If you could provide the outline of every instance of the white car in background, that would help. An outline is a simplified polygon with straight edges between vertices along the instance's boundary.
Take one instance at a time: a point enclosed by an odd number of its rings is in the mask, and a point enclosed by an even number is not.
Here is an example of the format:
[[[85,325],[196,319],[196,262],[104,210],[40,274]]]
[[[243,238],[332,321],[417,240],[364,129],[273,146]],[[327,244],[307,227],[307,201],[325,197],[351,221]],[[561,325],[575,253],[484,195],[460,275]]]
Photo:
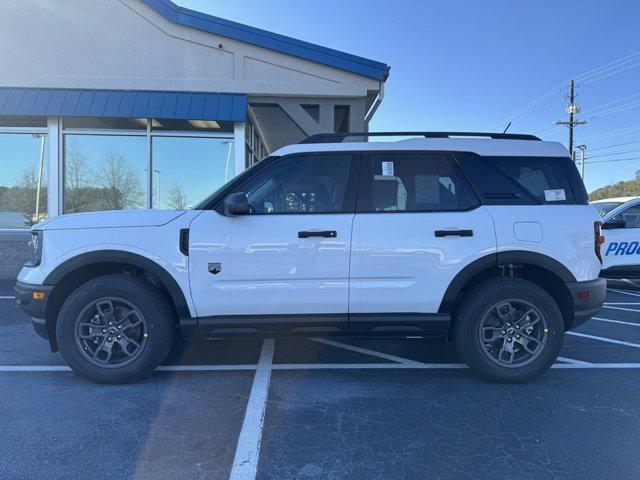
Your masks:
[[[602,217],[608,214],[615,209],[624,204],[631,201],[635,200],[640,199],[640,197],[631,196],[629,197],[620,197],[597,200],[590,203]]]
[[[600,209],[609,209],[603,216],[604,244],[602,245],[603,263],[602,276],[608,278],[640,278],[640,197],[621,197],[592,202],[592,204],[600,214]],[[611,210],[610,205],[616,205]]]

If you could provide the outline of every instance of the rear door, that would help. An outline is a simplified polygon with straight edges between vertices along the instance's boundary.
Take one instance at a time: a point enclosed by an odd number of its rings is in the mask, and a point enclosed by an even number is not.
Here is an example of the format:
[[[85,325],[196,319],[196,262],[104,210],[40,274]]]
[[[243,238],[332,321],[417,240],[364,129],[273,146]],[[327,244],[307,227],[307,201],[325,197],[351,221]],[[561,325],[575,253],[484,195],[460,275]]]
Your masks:
[[[445,292],[454,277],[464,266],[481,257],[494,253],[496,248],[494,228],[491,218],[477,200],[449,154],[436,152],[376,152],[363,155],[356,216],[354,222],[350,285],[350,323],[352,331],[404,332],[408,334],[436,333],[449,327],[447,319],[436,316]]]

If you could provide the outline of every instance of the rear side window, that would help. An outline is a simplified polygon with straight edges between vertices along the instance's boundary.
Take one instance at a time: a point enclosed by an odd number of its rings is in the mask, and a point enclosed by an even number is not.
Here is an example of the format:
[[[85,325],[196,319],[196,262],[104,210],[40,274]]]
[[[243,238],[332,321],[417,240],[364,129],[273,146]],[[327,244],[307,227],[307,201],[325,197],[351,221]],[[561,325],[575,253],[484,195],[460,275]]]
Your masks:
[[[455,156],[460,166],[469,179],[472,186],[485,204],[494,205],[574,204],[582,202],[576,202],[574,190],[567,171],[567,167],[576,170],[570,159],[566,158],[538,157],[482,157],[475,154],[465,153],[456,153]],[[578,176],[580,185],[584,191],[584,186]],[[563,165],[567,161],[569,165]]]
[[[358,210],[362,212],[419,212],[465,210],[477,205],[478,201],[473,195],[464,178],[455,171],[447,157],[440,153],[422,153],[382,152],[365,155],[358,204]]]

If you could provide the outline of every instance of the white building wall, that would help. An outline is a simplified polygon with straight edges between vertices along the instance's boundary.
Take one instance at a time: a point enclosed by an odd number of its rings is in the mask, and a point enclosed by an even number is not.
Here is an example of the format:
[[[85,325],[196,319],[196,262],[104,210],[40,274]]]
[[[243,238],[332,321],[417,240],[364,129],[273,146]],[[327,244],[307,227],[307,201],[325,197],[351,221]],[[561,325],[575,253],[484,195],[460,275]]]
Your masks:
[[[380,82],[362,76],[173,23],[138,0],[21,0],[3,2],[0,12],[0,45],[11,47],[0,49],[0,85],[29,87],[174,90],[247,93],[253,95],[292,95],[364,97],[368,91],[376,91]]]

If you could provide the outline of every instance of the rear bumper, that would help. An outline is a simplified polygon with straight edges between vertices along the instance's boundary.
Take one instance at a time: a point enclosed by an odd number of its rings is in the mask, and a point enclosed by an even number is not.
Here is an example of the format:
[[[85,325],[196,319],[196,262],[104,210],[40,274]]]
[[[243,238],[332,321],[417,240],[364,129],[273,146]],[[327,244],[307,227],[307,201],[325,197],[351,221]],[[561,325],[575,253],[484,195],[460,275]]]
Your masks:
[[[38,335],[45,339],[49,339],[49,334],[46,325],[46,309],[47,303],[54,286],[35,285],[18,282],[14,289],[16,302],[24,312],[32,318],[32,322],[34,329]],[[34,293],[44,293],[44,298],[35,299]]]
[[[573,329],[583,324],[596,314],[602,307],[605,300],[607,284],[605,278],[599,278],[595,280],[584,282],[567,282],[566,284],[569,290],[572,300],[574,308],[574,318],[573,323],[567,330]]]

